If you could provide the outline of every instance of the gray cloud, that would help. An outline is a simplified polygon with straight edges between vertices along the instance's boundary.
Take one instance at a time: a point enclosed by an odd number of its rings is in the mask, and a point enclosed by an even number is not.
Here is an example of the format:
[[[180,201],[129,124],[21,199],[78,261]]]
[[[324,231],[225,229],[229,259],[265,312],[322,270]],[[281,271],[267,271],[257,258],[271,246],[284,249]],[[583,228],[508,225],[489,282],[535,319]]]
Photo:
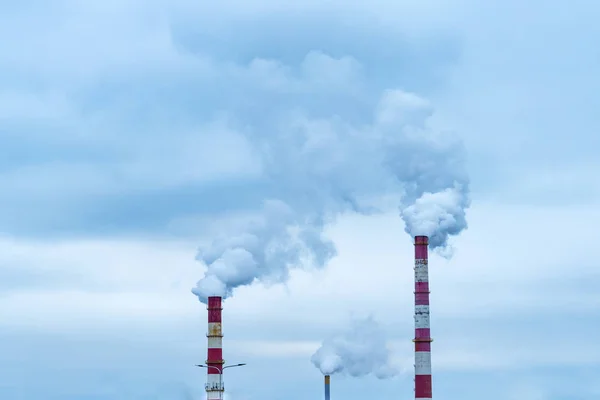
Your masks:
[[[457,44],[440,33],[432,37],[393,38],[394,51],[380,53],[367,43],[390,36],[375,26],[361,32],[362,42],[355,40],[342,25],[336,28],[341,33],[324,42],[320,33],[310,38],[296,29],[302,16],[239,22],[234,34],[229,24],[198,24],[189,20],[206,19],[206,12],[185,1],[166,8],[162,2],[142,3],[131,1],[91,6],[65,0],[50,8],[38,4],[33,12],[24,3],[3,13],[1,30],[7,35],[25,25],[36,28],[22,37],[19,47],[11,46],[0,59],[0,70],[8,90],[2,97],[0,177],[3,191],[1,221],[6,230],[20,234],[74,234],[164,230],[172,219],[224,209],[255,208],[265,191],[253,171],[261,171],[252,158],[254,143],[238,145],[214,142],[212,148],[205,144],[230,130],[232,139],[249,129],[254,131],[254,142],[276,127],[268,124],[295,110],[309,119],[327,119],[334,115],[357,126],[369,120],[382,88],[400,84],[406,88],[423,89],[431,82],[439,62],[453,62],[453,52],[441,54],[438,48],[453,49]],[[291,44],[285,48],[265,47],[265,36],[279,25]],[[413,60],[403,70],[374,71],[373,66],[390,65],[390,57]],[[221,54],[218,40],[226,40],[232,53]],[[278,50],[294,49],[290,58]],[[238,18],[234,14],[221,14],[232,21]],[[228,152],[229,158],[213,155]],[[372,77],[383,79],[377,84]]]

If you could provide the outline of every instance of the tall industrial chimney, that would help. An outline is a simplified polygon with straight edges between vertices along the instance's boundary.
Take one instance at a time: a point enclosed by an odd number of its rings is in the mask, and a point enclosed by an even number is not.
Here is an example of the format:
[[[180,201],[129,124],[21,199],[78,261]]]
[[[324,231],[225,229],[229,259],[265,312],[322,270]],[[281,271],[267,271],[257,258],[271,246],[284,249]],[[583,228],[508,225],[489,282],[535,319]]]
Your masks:
[[[428,236],[416,236],[414,241],[415,251],[415,327],[415,336],[414,340],[415,346],[415,399],[432,399],[431,355],[430,318],[429,303],[428,264]]]
[[[326,375],[324,376],[325,392],[325,400],[330,400],[330,375]]]
[[[223,399],[224,386],[222,378],[223,366],[224,363],[222,351],[222,298],[217,296],[208,297],[207,311],[208,309],[207,358],[206,362],[207,370],[207,382],[205,387],[207,394],[207,400],[219,400]]]

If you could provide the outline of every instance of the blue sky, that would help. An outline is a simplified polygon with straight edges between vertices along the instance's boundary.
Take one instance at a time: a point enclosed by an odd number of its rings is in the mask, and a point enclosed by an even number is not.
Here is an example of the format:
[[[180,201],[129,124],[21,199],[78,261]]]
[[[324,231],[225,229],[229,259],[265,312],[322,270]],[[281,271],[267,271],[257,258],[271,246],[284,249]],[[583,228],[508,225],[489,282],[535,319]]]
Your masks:
[[[434,396],[440,399],[538,400],[591,399],[600,396],[600,343],[593,333],[600,328],[600,272],[594,251],[600,214],[599,107],[598,7],[589,1],[505,1],[496,4],[472,0],[379,1],[356,3],[308,0],[285,6],[273,0],[223,1],[211,6],[189,0],[28,1],[0,3],[0,228],[0,398],[10,400],[202,399],[204,374],[192,365],[205,360],[206,310],[189,291],[205,270],[195,259],[197,246],[228,221],[256,211],[265,197],[282,191],[268,180],[286,172],[269,170],[256,146],[294,128],[288,120],[326,121],[357,128],[370,124],[383,92],[398,89],[415,93],[433,105],[432,128],[458,134],[467,148],[473,202],[468,214],[469,228],[453,241],[457,253],[450,261],[433,255],[431,269]],[[241,287],[224,306],[225,359],[249,365],[227,371],[225,382],[230,400],[322,398],[322,378],[309,359],[322,340],[341,328],[352,314],[373,313],[389,335],[395,361],[405,372],[391,380],[334,376],[331,396],[353,400],[372,393],[381,399],[412,398],[412,244],[396,211],[376,215],[345,213],[325,230],[337,246],[337,254],[323,270],[293,271],[287,285]],[[356,157],[356,171],[335,171],[339,180],[367,177],[357,148],[343,147]]]

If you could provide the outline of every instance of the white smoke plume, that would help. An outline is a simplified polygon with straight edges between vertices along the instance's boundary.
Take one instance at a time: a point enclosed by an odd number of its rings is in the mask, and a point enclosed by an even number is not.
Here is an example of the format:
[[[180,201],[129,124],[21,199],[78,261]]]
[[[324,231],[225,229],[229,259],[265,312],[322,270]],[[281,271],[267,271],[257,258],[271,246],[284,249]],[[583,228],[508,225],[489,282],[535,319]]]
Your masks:
[[[430,247],[447,258],[452,254],[448,239],[467,228],[466,210],[469,206],[469,181],[465,166],[466,156],[462,142],[452,134],[436,132],[428,126],[433,109],[428,102],[413,94],[397,90],[384,92],[375,111],[371,125],[353,126],[336,117],[315,120],[300,114],[286,115],[280,120],[267,122],[247,134],[262,159],[265,177],[257,191],[264,201],[253,217],[225,230],[210,243],[200,248],[197,259],[207,266],[207,273],[192,291],[203,303],[209,295],[230,296],[236,287],[255,282],[285,282],[291,268],[301,268],[305,266],[322,267],[336,254],[334,245],[322,235],[324,227],[343,212],[375,213],[389,210],[389,200],[393,199],[405,224],[405,229],[411,236],[426,235],[430,237]]]
[[[385,334],[381,327],[372,317],[362,319],[356,319],[352,321],[348,331],[324,341],[319,349],[315,352],[311,358],[312,363],[325,375],[332,375],[338,373],[344,373],[354,377],[360,377],[372,374],[380,379],[391,378],[399,373],[399,369],[392,365],[390,361],[390,351],[387,344]]]
[[[205,276],[192,291],[204,303],[209,295],[231,296],[234,287],[251,284],[255,279],[278,282],[286,281],[289,273],[289,267],[299,265],[305,260],[314,265],[323,266],[335,253],[333,243],[321,237],[322,223],[298,219],[303,216],[296,213],[286,204],[278,200],[267,200],[258,217],[244,224],[242,233],[233,233],[216,238],[208,247],[200,249],[198,258],[209,267]]]

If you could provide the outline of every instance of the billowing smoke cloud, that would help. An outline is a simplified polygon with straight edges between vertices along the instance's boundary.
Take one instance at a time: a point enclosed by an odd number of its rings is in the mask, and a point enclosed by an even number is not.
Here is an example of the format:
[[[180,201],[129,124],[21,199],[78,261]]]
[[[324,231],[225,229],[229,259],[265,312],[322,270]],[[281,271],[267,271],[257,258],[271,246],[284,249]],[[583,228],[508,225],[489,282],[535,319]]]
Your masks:
[[[281,200],[267,200],[258,216],[246,222],[238,233],[225,234],[215,240],[208,246],[200,249],[198,258],[209,267],[205,276],[192,290],[204,303],[209,295],[230,296],[234,287],[251,284],[255,279],[266,281],[282,282],[287,279],[290,267],[308,263],[322,267],[336,252],[332,243],[322,237],[323,222],[301,219],[304,215],[296,212]]]
[[[380,326],[372,317],[357,319],[353,320],[347,332],[324,341],[320,348],[315,352],[311,358],[312,363],[325,375],[332,375],[338,373],[345,373],[356,378],[372,374],[380,379],[390,378],[398,374],[399,370],[390,363],[390,351],[387,346],[385,334]]]
[[[467,227],[465,211],[469,206],[469,182],[465,167],[465,151],[461,141],[452,134],[436,132],[428,126],[433,110],[429,103],[416,95],[397,90],[384,92],[370,125],[354,126],[336,117],[315,120],[300,114],[287,115],[274,122],[264,122],[259,133],[251,132],[246,134],[261,156],[265,175],[258,191],[265,200],[262,206],[249,218],[224,231],[210,243],[200,248],[198,259],[207,266],[207,273],[192,291],[204,302],[209,295],[230,296],[234,288],[254,282],[283,282],[288,278],[290,269],[308,266],[323,267],[335,253],[334,245],[322,235],[324,227],[343,211],[370,213],[388,211],[391,204],[399,209],[409,235],[426,235],[430,237],[430,246],[444,256],[451,256],[448,238],[458,234]]]
[[[451,133],[440,133],[427,129],[426,123],[433,112],[432,107],[424,100],[412,94],[398,91],[391,91],[385,94],[380,104],[378,126],[387,136],[386,164],[390,171],[403,186],[404,195],[401,201],[401,216],[405,223],[405,231],[413,236],[425,235],[430,237],[430,248],[442,250],[441,254],[447,254],[448,236],[457,235],[467,227],[466,210],[470,206],[469,189],[469,180],[466,170],[466,153],[462,142]]]

